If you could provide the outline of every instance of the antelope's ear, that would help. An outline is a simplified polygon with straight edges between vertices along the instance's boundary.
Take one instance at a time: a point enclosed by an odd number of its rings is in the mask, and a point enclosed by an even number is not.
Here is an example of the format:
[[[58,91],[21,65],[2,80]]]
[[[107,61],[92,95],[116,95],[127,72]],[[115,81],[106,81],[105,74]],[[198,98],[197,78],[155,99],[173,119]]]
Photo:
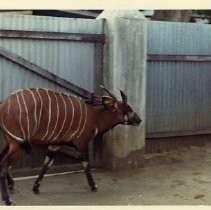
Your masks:
[[[112,112],[113,112],[117,111],[118,107],[118,104],[116,100],[108,96],[103,96],[102,99],[103,104],[105,108],[106,109]]]

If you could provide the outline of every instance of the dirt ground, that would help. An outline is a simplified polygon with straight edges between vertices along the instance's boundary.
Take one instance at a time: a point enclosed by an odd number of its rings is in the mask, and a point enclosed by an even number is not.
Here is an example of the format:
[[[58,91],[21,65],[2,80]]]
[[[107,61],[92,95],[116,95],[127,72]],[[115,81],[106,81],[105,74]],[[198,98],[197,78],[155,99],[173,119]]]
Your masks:
[[[193,147],[185,148],[159,154],[151,154],[145,155],[145,162],[143,168],[135,169],[130,169],[123,171],[113,172],[98,170],[94,170],[94,176],[99,188],[98,192],[90,192],[86,182],[85,176],[82,172],[50,177],[45,178],[41,187],[41,193],[38,195],[34,195],[31,190],[34,179],[20,181],[16,181],[15,190],[14,194],[12,194],[12,198],[17,205],[31,206],[48,205],[86,205],[90,206],[97,205],[211,205],[211,145],[207,145],[200,147]],[[0,205],[4,205],[1,201]]]

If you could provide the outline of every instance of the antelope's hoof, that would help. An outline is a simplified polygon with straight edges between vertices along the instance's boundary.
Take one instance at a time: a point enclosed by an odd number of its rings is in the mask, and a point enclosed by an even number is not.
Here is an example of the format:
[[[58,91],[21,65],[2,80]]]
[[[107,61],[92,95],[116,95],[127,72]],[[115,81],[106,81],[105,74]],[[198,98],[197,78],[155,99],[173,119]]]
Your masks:
[[[8,206],[15,206],[15,203],[10,200],[6,201],[5,200],[5,204]]]
[[[91,188],[92,193],[93,192],[97,192],[98,190],[98,189],[97,185],[93,186]]]
[[[34,194],[40,194],[39,188],[36,186],[34,188],[33,186],[33,190]]]

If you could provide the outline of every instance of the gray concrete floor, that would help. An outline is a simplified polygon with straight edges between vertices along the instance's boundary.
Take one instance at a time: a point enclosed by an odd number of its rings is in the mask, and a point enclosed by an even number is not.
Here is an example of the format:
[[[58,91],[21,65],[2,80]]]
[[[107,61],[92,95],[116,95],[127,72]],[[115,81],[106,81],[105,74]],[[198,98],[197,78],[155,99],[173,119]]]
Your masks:
[[[32,179],[21,181],[16,181],[15,186],[15,192],[11,196],[16,205],[32,206],[47,205],[45,206],[54,205],[85,206],[102,205],[211,205],[211,145],[207,145],[202,147],[195,147],[185,148],[160,154],[145,155],[145,163],[143,168],[135,169],[130,169],[116,172],[97,170],[93,173],[99,188],[98,192],[90,192],[83,172],[44,178],[41,188],[41,193],[35,196],[31,190],[34,180]],[[0,200],[0,205],[4,204]]]

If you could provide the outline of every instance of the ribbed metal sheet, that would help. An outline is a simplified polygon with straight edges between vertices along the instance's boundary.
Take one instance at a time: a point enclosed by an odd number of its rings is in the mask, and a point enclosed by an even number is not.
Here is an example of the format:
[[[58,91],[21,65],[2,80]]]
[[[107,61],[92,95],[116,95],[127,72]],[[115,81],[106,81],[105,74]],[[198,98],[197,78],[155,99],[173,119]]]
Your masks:
[[[90,91],[93,91],[94,87],[94,75],[96,58],[95,51],[95,44],[86,42],[76,42],[57,40],[51,40],[7,38],[0,38],[0,46],[22,57],[72,83]],[[56,32],[63,32],[93,34],[102,34],[102,20],[73,19],[65,18],[44,17],[32,16],[0,14],[0,29],[9,30],[37,31]],[[15,90],[24,88],[37,87],[41,87],[55,89],[63,91],[69,91],[33,73],[3,57],[0,56],[0,102],[2,100]],[[38,149],[33,149],[31,155],[24,158],[15,166],[18,168],[31,168],[41,166],[43,161],[44,154],[44,149],[40,148]],[[57,164],[62,164],[71,163],[70,159],[60,155],[57,161]],[[3,141],[0,142],[0,151],[3,147]]]
[[[148,53],[153,54],[161,54],[182,55],[211,55],[211,26],[208,24],[184,23],[173,22],[157,21],[148,21],[148,43],[147,45],[148,49]]]
[[[211,62],[206,62],[156,61],[149,61],[147,65],[147,118],[146,125],[148,133],[165,132],[210,129],[211,125]],[[152,22],[150,21],[148,25],[148,54],[188,55],[211,55],[211,42],[208,40],[211,39],[211,27],[208,25],[204,25],[184,23]]]
[[[69,91],[51,82],[42,78],[35,74],[34,74],[20,66],[15,64],[0,56],[0,82],[1,86],[0,97],[0,101],[1,101],[12,92],[15,90],[24,88],[37,87],[41,87],[54,89],[58,89],[62,91]]]
[[[38,16],[23,15],[7,14],[0,14],[0,29],[11,30],[42,31],[61,32],[80,33],[101,34],[102,30],[102,25],[101,27],[102,20],[85,19],[75,18],[62,18],[58,17]]]
[[[175,62],[150,62],[148,65],[147,94],[147,132],[153,133],[154,132],[180,131],[189,130],[194,130],[207,129],[211,127],[211,105],[211,76],[210,63],[195,63],[187,62],[189,63]]]
[[[67,80],[81,87],[90,91],[93,91],[94,87],[94,68],[95,59],[94,55],[95,47],[94,43],[74,42],[67,41],[49,40],[23,39],[4,38],[0,40],[0,46],[15,53],[20,56],[57,75],[62,78]],[[88,33],[89,34],[102,34],[102,20],[73,19],[65,18],[43,17],[35,16],[11,15],[5,14],[7,15],[0,15],[0,29],[13,30],[39,31],[54,32]],[[40,86],[40,84],[46,84],[46,81],[38,82],[37,84],[37,79],[30,75],[28,77],[24,75],[23,76],[25,83],[21,83],[20,77],[16,77],[14,81],[13,88],[25,87],[32,84],[36,86]],[[10,64],[3,62],[1,71],[8,69]],[[5,97],[8,92],[7,91],[2,93]],[[29,84],[25,84],[28,79],[30,80]],[[14,75],[11,71],[11,78]],[[14,69],[19,67],[13,66]],[[11,86],[7,88],[11,90]]]

